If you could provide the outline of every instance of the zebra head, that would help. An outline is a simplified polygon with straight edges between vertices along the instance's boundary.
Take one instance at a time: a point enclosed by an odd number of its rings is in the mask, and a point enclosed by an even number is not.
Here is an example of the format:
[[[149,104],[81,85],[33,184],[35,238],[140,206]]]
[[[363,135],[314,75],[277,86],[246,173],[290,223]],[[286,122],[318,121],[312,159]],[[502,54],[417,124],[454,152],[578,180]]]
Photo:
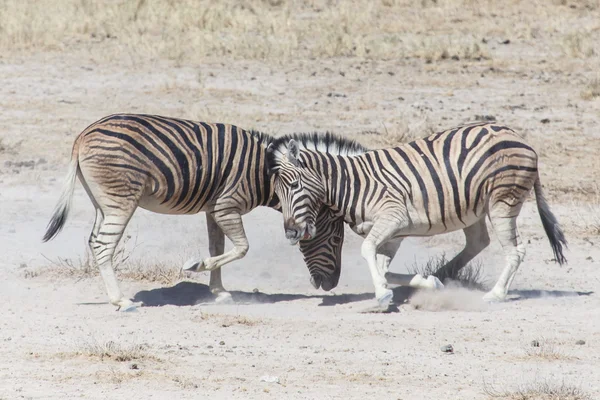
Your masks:
[[[281,204],[284,221],[285,234],[292,244],[296,244],[301,240],[313,239],[317,234],[316,221],[325,199],[325,186],[321,179],[308,169],[304,168],[302,162],[299,158],[299,147],[296,140],[292,139],[287,143],[287,157],[270,156],[270,171],[275,174],[275,191]]]
[[[341,270],[342,249],[344,237],[344,223],[343,219],[335,215],[333,211],[327,207],[322,207],[316,221],[316,236],[310,240],[299,240],[299,246],[311,276],[310,280],[312,285],[316,289],[322,288],[323,290],[328,291],[336,287],[339,281]]]

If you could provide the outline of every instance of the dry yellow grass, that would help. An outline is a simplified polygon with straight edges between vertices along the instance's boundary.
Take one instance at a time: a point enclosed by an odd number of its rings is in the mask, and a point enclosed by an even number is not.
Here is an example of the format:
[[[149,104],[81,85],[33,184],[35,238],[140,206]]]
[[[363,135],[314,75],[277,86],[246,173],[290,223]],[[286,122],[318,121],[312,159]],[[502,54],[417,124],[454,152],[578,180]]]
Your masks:
[[[99,341],[95,338],[91,338],[78,344],[73,352],[65,353],[60,353],[60,357],[64,358],[76,356],[82,356],[95,359],[103,360],[110,360],[120,362],[125,362],[137,360],[150,359],[157,360],[157,358],[151,355],[148,351],[148,346],[144,344],[128,343],[119,343],[115,341]]]
[[[0,24],[0,47],[6,49],[25,49],[36,48],[65,50],[77,47],[102,48],[97,56],[104,59],[126,54],[133,63],[139,58],[165,58],[181,61],[200,60],[206,57],[222,57],[285,60],[293,58],[362,57],[376,59],[420,58],[430,61],[449,59],[479,60],[491,57],[486,37],[496,42],[498,37],[526,40],[552,36],[558,49],[563,48],[565,55],[572,57],[590,57],[598,55],[598,37],[594,17],[598,10],[597,2],[589,1],[574,9],[559,1],[526,2],[513,0],[508,2],[453,0],[415,2],[407,0],[365,0],[343,1],[312,0],[304,2],[288,0],[228,0],[216,2],[207,0],[164,1],[160,0],[112,1],[66,0],[56,4],[14,0],[1,0],[0,5],[2,20]],[[576,26],[564,23],[565,16],[576,16],[584,12],[587,16]]]

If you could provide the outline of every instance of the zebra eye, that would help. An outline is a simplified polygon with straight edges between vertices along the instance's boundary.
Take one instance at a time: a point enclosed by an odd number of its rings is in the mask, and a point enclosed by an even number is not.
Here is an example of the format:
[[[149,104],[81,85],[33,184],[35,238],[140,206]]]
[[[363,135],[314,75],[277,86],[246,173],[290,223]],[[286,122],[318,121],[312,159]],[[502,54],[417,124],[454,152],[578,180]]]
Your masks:
[[[290,187],[293,189],[297,189],[299,185],[299,181],[297,180],[290,182]]]
[[[341,238],[336,236],[332,236],[334,237],[331,237],[331,242],[332,240],[333,244],[337,245],[341,243]]]

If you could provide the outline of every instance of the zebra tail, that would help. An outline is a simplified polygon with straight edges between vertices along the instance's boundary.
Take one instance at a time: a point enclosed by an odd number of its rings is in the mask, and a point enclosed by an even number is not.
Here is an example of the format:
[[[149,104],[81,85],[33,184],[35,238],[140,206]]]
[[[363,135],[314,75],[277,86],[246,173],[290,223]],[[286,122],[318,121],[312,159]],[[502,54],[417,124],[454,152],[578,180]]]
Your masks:
[[[47,242],[56,236],[62,229],[66,221],[69,211],[74,190],[75,182],[79,165],[78,158],[78,140],[76,140],[72,153],[68,171],[61,195],[52,215],[50,222],[48,224],[46,232],[43,238],[43,242]]]
[[[567,243],[564,234],[555,216],[551,211],[549,206],[544,197],[539,177],[539,175],[534,184],[534,189],[538,211],[540,215],[543,227],[547,235],[554,254],[555,260],[561,265],[565,264],[567,261],[563,253],[563,244],[566,249]]]

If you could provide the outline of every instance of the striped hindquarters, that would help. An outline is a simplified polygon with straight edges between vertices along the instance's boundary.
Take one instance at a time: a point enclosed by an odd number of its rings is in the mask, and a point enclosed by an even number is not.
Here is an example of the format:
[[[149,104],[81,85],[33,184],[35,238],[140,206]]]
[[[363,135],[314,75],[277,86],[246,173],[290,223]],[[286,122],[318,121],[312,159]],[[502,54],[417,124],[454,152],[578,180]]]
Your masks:
[[[382,179],[390,185],[395,185],[408,196],[409,200],[420,213],[421,221],[429,234],[439,233],[463,228],[470,225],[481,216],[487,209],[501,203],[514,210],[514,215],[518,214],[521,205],[537,179],[537,156],[534,150],[529,146],[511,129],[493,124],[475,124],[435,134],[395,148],[377,151],[384,160],[383,165]]]
[[[87,182],[99,192],[106,193],[113,203],[118,199],[126,203],[139,201],[139,205],[152,211],[173,214],[190,214],[205,210],[218,197],[238,197],[231,202],[242,205],[243,212],[269,202],[271,195],[260,145],[268,136],[243,130],[232,125],[203,123],[151,115],[120,114],[107,117],[93,124],[83,132],[79,153],[80,167]],[[115,207],[119,204],[107,205]]]

